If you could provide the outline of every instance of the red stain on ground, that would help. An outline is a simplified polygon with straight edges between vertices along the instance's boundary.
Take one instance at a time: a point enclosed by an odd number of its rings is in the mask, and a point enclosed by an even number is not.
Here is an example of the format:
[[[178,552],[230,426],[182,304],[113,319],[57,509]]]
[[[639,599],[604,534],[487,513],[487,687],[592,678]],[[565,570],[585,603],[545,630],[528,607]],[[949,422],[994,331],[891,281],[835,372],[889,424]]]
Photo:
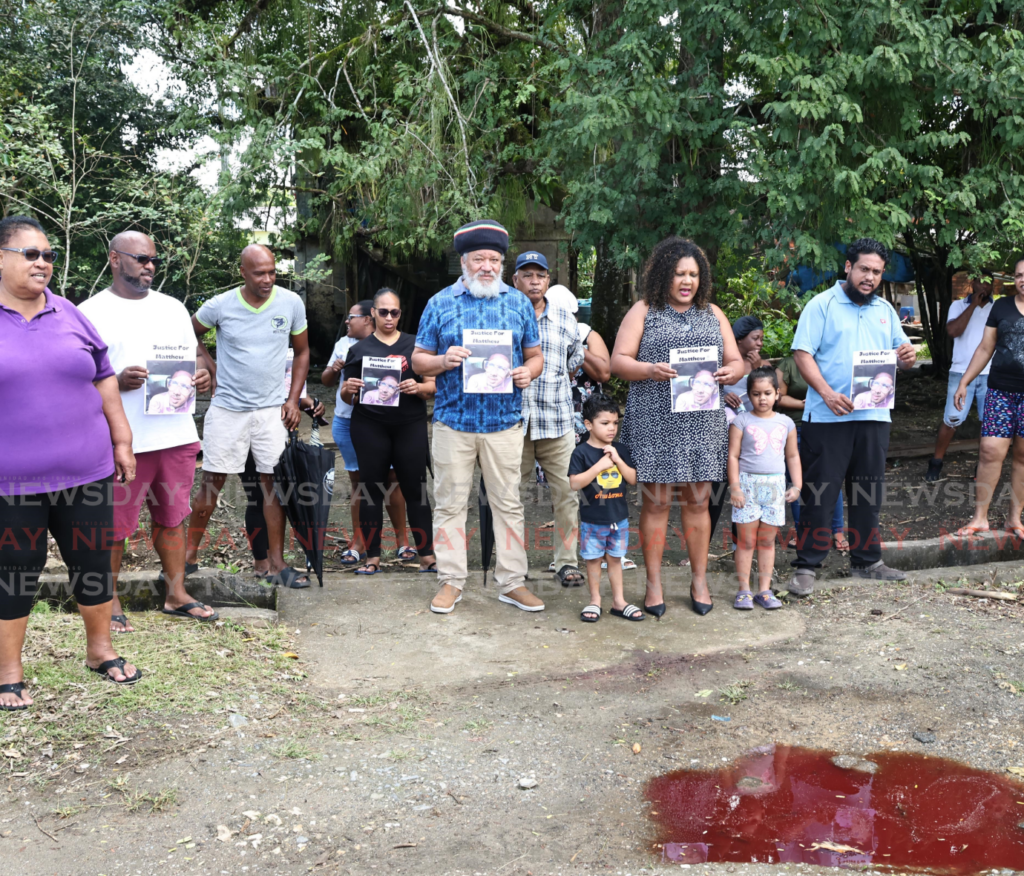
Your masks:
[[[880,866],[930,868],[960,875],[995,868],[1024,869],[1024,784],[952,761],[908,753],[876,753],[863,758],[846,757],[843,768],[833,763],[834,753],[787,746],[770,746],[753,751],[732,765],[713,771],[678,771],[650,780],[647,793],[657,830],[658,851],[668,860],[680,863],[727,862],[806,863],[827,866]]]

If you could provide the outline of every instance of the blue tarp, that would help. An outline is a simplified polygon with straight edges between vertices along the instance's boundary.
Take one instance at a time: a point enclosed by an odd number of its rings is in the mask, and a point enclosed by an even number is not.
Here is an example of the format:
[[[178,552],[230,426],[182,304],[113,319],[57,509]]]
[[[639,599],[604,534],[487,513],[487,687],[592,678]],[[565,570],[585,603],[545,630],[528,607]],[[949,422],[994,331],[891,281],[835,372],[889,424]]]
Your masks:
[[[832,284],[837,276],[835,271],[826,272],[818,271],[806,266],[796,266],[790,273],[790,285],[795,285],[799,287],[799,294],[803,294],[826,283]],[[896,283],[907,283],[914,281],[914,273],[912,265],[908,257],[900,253],[891,254],[883,280]],[[840,243],[832,244],[844,256],[848,245]]]

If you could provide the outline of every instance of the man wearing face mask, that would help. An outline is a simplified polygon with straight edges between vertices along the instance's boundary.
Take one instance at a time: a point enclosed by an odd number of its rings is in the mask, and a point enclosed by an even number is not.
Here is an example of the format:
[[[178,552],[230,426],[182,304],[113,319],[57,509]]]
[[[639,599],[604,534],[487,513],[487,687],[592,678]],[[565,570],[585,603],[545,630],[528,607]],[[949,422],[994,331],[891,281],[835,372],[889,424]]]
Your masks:
[[[133,633],[131,622],[122,610],[116,591],[125,540],[136,532],[143,500],[148,504],[152,521],[154,547],[160,557],[167,590],[164,605],[165,613],[209,622],[218,618],[214,610],[192,599],[185,589],[185,541],[183,523],[189,515],[196,460],[200,447],[196,426],[191,414],[158,409],[175,397],[189,398],[210,388],[210,370],[205,346],[197,342],[184,304],[151,288],[161,262],[152,239],[139,231],[126,231],[112,238],[109,248],[111,286],[81,304],[79,309],[93,323],[108,346],[108,355],[117,376],[123,406],[132,431],[138,473],[134,482],[125,485],[114,483],[114,547],[111,560],[114,585],[111,632]],[[171,377],[181,387],[153,397],[148,413],[145,407],[146,364],[154,347],[172,345],[196,351],[199,359],[194,379],[188,371],[179,371]]]
[[[812,299],[802,311],[792,346],[795,364],[808,385],[800,443],[804,479],[797,545],[796,569],[787,590],[798,597],[813,593],[816,571],[828,555],[832,538],[831,518],[839,490],[849,477],[854,486],[848,499],[851,576],[879,580],[904,580],[905,573],[887,567],[881,560],[881,539],[878,527],[891,419],[888,407],[857,408],[851,398],[854,352],[895,350],[900,369],[912,368],[917,354],[902,329],[893,306],[875,294],[884,272],[889,250],[878,241],[862,237],[847,248],[846,279]]]
[[[454,247],[460,255],[463,275],[455,284],[432,296],[421,318],[412,363],[416,374],[437,378],[432,443],[435,484],[435,552],[440,588],[429,607],[434,613],[448,614],[460,600],[468,573],[466,519],[475,465],[479,460],[493,514],[497,559],[495,578],[501,590],[499,600],[528,612],[544,610],[544,603],[526,588],[527,560],[524,544],[524,512],[519,492],[521,459],[523,454],[522,393],[541,373],[543,362],[536,317],[527,297],[501,282],[502,265],[509,243],[507,230],[494,220],[479,220],[460,227],[454,236]],[[472,353],[463,344],[465,330],[500,330],[512,332],[512,393],[464,393],[462,364]]]

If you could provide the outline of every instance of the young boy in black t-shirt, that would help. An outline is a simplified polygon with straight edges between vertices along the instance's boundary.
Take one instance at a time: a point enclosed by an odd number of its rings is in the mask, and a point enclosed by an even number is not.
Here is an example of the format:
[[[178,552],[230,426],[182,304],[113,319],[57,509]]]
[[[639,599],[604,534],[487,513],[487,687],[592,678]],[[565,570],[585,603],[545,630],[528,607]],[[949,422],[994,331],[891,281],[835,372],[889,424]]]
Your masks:
[[[625,484],[636,484],[636,472],[629,450],[615,441],[620,414],[618,405],[603,393],[594,393],[583,405],[584,424],[589,432],[588,440],[580,443],[572,454],[569,469],[571,489],[582,491],[580,534],[580,554],[586,563],[591,602],[580,614],[582,622],[597,622],[601,615],[600,581],[602,560],[606,557],[613,602],[611,614],[632,621],[643,621],[643,610],[624,601],[621,559],[626,553],[629,537],[628,505],[625,495]]]

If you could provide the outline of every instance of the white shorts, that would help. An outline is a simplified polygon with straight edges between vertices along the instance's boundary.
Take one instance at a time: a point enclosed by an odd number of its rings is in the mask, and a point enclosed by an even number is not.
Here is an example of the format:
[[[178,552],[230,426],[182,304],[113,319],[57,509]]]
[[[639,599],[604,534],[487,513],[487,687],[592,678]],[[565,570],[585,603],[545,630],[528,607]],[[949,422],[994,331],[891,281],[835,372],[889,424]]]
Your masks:
[[[205,416],[202,444],[203,448],[203,471],[222,474],[239,474],[244,471],[247,455],[251,450],[258,472],[270,474],[279,460],[287,444],[288,432],[281,418],[281,405],[249,411],[236,411],[211,406]]]

